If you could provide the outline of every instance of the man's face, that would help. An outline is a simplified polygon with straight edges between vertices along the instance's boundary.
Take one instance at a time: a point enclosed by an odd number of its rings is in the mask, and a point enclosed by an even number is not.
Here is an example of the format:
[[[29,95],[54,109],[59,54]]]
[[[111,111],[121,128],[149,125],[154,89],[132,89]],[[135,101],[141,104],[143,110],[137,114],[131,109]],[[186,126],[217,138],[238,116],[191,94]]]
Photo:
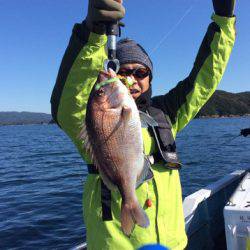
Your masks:
[[[134,99],[137,99],[140,95],[148,90],[150,85],[150,78],[148,73],[150,72],[146,67],[140,64],[136,63],[129,63],[127,64],[122,64],[118,73],[119,74],[123,76],[127,76],[131,77],[134,83],[129,89],[131,94]]]

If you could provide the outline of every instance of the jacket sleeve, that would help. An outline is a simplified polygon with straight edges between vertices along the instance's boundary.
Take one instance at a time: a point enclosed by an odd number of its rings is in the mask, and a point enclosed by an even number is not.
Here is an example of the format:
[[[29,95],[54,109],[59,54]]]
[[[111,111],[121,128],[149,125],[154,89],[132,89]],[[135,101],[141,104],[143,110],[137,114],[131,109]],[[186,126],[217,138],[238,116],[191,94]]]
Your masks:
[[[79,134],[84,121],[85,121],[86,106],[90,92],[97,78],[99,72],[103,66],[103,61],[107,58],[105,50],[105,45],[107,41],[107,37],[104,35],[99,35],[94,33],[90,33],[86,27],[85,22],[81,24],[76,24],[73,29],[72,35],[68,46],[63,57],[51,98],[51,109],[53,118],[56,122],[66,133],[74,143],[78,149],[82,157],[89,163],[89,159],[83,148],[82,142],[79,139]]]
[[[222,77],[229,59],[229,57],[233,47],[235,39],[235,17],[228,18],[219,16],[214,14],[212,17],[213,22],[209,26],[201,45],[191,72],[187,78],[177,84],[177,86],[165,95],[157,96],[152,99],[154,106],[162,109],[169,118],[172,124],[172,131],[175,137],[177,132],[181,131],[195,116],[201,108],[209,99],[216,89]]]

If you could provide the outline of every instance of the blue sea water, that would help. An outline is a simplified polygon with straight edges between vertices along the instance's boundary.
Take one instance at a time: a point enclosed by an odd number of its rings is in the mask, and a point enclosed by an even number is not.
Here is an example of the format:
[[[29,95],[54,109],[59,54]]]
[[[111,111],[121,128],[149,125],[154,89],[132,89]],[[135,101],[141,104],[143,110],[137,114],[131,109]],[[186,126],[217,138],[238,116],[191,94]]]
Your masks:
[[[23,126],[0,126],[0,249],[69,249],[85,240],[85,229],[82,218],[82,197],[83,183],[87,174],[85,164],[78,154],[77,150],[63,132],[54,125],[27,125]],[[181,179],[184,197],[193,192],[237,169],[243,169],[250,168],[250,138],[238,137],[231,141],[228,140],[239,134],[241,128],[250,127],[250,117],[240,118],[198,119],[193,121],[177,136],[177,144],[179,155],[183,163],[183,167],[181,171]]]

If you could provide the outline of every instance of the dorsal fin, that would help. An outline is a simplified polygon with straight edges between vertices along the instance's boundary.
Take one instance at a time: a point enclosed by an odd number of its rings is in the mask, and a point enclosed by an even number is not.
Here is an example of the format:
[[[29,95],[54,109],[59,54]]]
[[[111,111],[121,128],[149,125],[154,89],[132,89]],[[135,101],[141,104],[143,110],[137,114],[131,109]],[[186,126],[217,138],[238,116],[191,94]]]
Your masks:
[[[92,162],[96,164],[96,160],[95,159],[93,150],[90,139],[89,138],[87,130],[86,125],[84,122],[83,124],[80,131],[79,135],[79,139],[83,141],[84,148],[87,153],[89,156]]]

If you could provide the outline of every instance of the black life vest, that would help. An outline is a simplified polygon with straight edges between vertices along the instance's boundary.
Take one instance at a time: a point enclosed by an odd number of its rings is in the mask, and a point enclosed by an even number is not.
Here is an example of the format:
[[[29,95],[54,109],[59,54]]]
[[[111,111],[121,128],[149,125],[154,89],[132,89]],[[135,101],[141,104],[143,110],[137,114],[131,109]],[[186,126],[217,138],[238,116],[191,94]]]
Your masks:
[[[153,155],[154,159],[154,162],[163,162],[163,163],[166,168],[173,169],[180,169],[181,167],[176,150],[176,145],[171,129],[171,125],[166,116],[161,109],[159,109],[151,106],[147,108],[146,113],[148,113],[158,124],[158,126],[154,127],[149,127],[149,131],[151,135],[155,140],[155,142],[157,146],[157,152]]]

